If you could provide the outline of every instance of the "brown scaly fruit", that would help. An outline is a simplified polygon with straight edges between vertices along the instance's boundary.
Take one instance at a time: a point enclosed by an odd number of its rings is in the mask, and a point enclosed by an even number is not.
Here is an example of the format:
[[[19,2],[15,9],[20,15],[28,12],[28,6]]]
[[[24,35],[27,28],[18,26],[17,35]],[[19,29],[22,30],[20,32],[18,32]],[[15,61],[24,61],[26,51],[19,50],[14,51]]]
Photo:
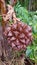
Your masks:
[[[28,45],[31,44],[33,38],[32,35],[32,28],[26,24],[25,24],[21,22],[17,22],[12,24],[8,27],[7,26],[4,32],[4,34],[7,38],[8,44],[11,45],[13,50],[18,50],[16,51],[21,50],[25,50]]]

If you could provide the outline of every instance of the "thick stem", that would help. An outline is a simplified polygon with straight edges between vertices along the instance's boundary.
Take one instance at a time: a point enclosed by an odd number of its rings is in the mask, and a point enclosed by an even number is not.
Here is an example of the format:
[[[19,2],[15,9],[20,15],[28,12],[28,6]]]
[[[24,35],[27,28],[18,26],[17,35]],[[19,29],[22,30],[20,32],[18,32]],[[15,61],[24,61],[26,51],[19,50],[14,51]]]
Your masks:
[[[4,0],[0,0],[0,4],[1,12],[2,16],[4,14],[6,14],[6,8],[5,1]],[[2,23],[3,31],[5,29],[5,25],[6,25],[4,20],[2,18]]]

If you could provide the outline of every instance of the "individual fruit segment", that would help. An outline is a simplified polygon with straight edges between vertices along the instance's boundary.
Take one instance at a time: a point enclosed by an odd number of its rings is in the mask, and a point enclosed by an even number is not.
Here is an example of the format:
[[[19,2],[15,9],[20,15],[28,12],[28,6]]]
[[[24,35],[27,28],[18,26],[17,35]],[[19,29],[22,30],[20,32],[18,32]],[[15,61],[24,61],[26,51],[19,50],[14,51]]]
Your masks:
[[[25,38],[25,34],[23,33],[22,32],[19,36],[20,39]]]
[[[12,48],[16,47],[15,46],[14,42],[13,44],[12,42]]]
[[[12,38],[9,40],[14,41],[17,39],[15,37],[10,37]]]
[[[25,44],[25,39],[20,39],[20,42],[24,44]]]
[[[11,37],[13,35],[11,31],[10,32],[9,30],[8,37]]]

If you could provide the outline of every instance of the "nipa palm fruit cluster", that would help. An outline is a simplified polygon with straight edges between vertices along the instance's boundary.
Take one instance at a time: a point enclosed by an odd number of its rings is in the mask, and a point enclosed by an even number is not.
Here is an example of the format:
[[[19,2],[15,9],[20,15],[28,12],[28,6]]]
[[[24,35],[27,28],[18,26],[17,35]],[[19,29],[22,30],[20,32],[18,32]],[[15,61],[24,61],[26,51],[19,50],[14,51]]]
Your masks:
[[[29,44],[31,44],[33,38],[32,35],[32,28],[26,24],[22,23],[24,22],[20,22],[16,21],[18,22],[12,24],[8,27],[5,28],[4,34],[7,39],[7,43],[11,46],[13,50],[18,50],[16,51],[21,50],[25,50]]]

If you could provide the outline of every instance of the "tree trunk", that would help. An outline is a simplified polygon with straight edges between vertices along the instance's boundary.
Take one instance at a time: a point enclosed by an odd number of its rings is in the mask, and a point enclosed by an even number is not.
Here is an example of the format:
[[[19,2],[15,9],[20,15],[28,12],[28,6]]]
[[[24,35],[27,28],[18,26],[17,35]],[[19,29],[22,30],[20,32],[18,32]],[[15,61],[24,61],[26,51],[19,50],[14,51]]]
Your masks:
[[[32,5],[32,0],[29,0],[29,11],[33,8],[31,7]]]

